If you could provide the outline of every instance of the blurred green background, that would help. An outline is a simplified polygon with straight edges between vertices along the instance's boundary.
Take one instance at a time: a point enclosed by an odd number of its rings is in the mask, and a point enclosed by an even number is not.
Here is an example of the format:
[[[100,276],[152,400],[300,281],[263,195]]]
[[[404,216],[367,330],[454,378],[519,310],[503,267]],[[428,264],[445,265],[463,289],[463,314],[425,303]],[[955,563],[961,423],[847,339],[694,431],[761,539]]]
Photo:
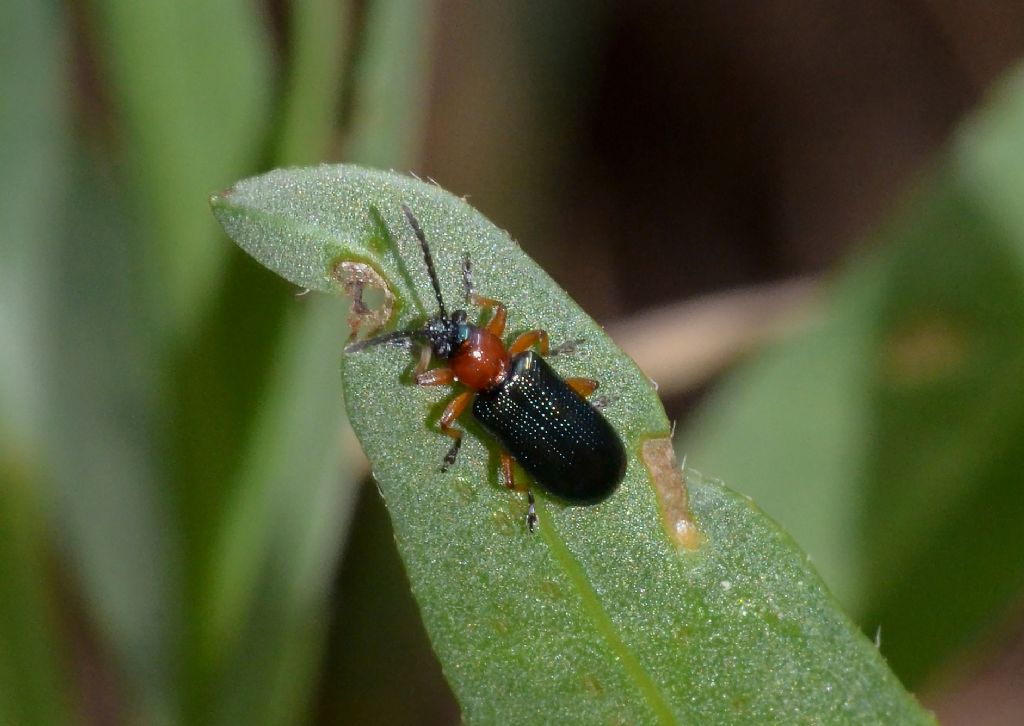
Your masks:
[[[345,300],[299,293],[240,253],[216,227],[206,197],[239,178],[277,166],[341,160],[416,172],[463,196],[513,235],[659,382],[686,463],[750,495],[793,533],[853,617],[879,644],[899,676],[948,724],[1015,724],[1024,721],[1024,208],[1024,82],[1012,68],[1024,51],[1024,6],[1014,0],[802,3],[409,1],[93,0],[77,3],[5,0],[0,12],[0,724],[457,723],[459,716],[418,620],[378,494],[343,419],[336,365],[347,334]]]

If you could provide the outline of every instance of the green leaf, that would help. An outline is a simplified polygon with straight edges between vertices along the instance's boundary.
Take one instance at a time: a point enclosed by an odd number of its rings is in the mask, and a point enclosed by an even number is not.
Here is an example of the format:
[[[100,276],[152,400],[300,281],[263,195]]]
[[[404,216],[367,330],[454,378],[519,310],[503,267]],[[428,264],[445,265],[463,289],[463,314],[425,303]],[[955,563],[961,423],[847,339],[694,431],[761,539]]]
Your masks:
[[[881,627],[881,648],[899,675],[912,686],[924,682],[1002,623],[1024,587],[1024,532],[1017,524],[1024,515],[1019,473],[1024,464],[1024,378],[1024,217],[1015,190],[1024,178],[1024,74],[1017,70],[956,138],[948,153],[874,238],[873,249],[851,261],[828,296],[822,323],[738,369],[721,387],[681,440],[680,448],[696,466],[721,473],[778,518],[819,563],[827,580],[870,633]]]
[[[1018,524],[1024,516],[1019,473],[1024,463],[1024,376],[1024,269],[1012,235],[985,212],[970,186],[955,174],[943,173],[907,222],[899,224],[892,236],[883,300],[869,353],[872,366],[870,399],[874,436],[866,453],[865,506],[862,522],[867,563],[864,623],[882,623],[885,652],[908,681],[916,684],[1002,618],[1024,587],[1024,574],[1018,566],[1024,553],[1024,537]]]
[[[215,212],[231,236],[254,257],[298,285],[338,293],[345,278],[341,262],[361,264],[378,274],[395,300],[388,328],[418,324],[436,307],[421,257],[400,210],[402,202],[414,209],[430,239],[442,287],[451,306],[460,303],[463,291],[459,268],[465,253],[472,255],[477,289],[509,304],[509,333],[543,326],[555,342],[583,338],[578,354],[552,359],[563,376],[596,376],[613,401],[606,414],[626,442],[631,462],[621,489],[608,501],[591,507],[567,507],[538,492],[539,533],[530,535],[524,524],[525,500],[498,485],[496,448],[472,423],[458,464],[445,474],[438,470],[448,443],[435,424],[448,391],[418,389],[407,379],[413,358],[402,350],[381,346],[342,359],[343,386],[351,420],[370,460],[393,521],[396,538],[430,637],[469,722],[712,723],[813,721],[929,723],[931,719],[900,686],[874,648],[836,608],[802,553],[748,501],[689,470],[686,474],[698,534],[691,528],[680,469],[651,455],[656,445],[666,446],[670,427],[651,383],[602,332],[508,237],[461,200],[434,186],[396,175],[346,165],[272,172],[240,183],[212,200]]]
[[[67,140],[67,123],[61,67],[64,40],[62,14],[48,4],[27,0],[13,0],[0,6],[0,45],[3,49],[3,60],[0,64],[0,97],[7,99],[0,121],[0,138],[11,140],[0,145],[0,218],[3,224],[4,243],[0,247],[0,447],[39,448],[40,418],[45,395],[43,347],[47,328],[48,269],[53,254],[56,220],[52,211],[62,202],[66,181],[62,156]]]
[[[419,617],[417,606],[409,590],[408,578],[397,551],[387,510],[375,487],[366,487],[361,491],[342,565],[335,582],[335,592],[343,594],[334,611],[329,653],[321,672],[322,689],[317,715],[321,723],[373,723],[394,724],[455,723],[453,711],[456,706]]]

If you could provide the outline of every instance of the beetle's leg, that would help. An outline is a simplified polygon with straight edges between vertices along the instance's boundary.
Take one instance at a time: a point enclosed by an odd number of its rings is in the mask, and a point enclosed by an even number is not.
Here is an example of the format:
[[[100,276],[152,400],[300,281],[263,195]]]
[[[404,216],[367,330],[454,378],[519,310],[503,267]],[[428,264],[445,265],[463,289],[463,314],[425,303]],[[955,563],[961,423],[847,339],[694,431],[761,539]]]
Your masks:
[[[506,452],[500,451],[500,457],[503,482],[506,487],[511,490],[519,490],[514,479],[514,462],[512,456]],[[528,508],[526,521],[528,528],[531,533],[535,531],[538,523],[534,496],[531,490],[527,489]]]
[[[487,331],[495,335],[499,338],[503,336],[505,328],[507,314],[505,305],[501,302],[494,299],[481,296],[471,292],[470,297],[471,303],[481,307],[494,309],[494,315],[485,327]]]
[[[455,463],[462,442],[462,430],[454,428],[454,423],[464,411],[475,395],[474,391],[465,391],[452,399],[442,414],[440,421],[440,427],[443,432],[454,439],[451,447],[444,459],[444,463],[441,468],[442,473]]]
[[[510,454],[504,451],[500,451],[500,461],[503,483],[505,487],[511,490],[516,490],[516,486],[513,471],[513,460]]]
[[[549,338],[547,332],[539,329],[524,332],[518,336],[508,348],[508,353],[510,357],[526,351],[535,345],[538,345],[540,354],[545,357],[549,351]]]
[[[432,351],[430,345],[423,345],[420,350],[420,356],[416,366],[413,372],[414,377],[418,379],[422,375],[428,370],[431,361]]]
[[[585,339],[581,338],[566,340],[554,347],[547,353],[547,357],[553,357],[561,355],[569,355],[575,353],[581,344],[585,343]]]
[[[593,379],[576,377],[578,378],[566,378],[565,381],[571,388],[585,398],[587,398],[598,388],[599,382]]]
[[[425,387],[444,385],[449,385],[455,383],[455,375],[451,368],[443,367],[420,373],[415,374],[415,381],[418,386]]]
[[[470,391],[466,391],[453,398],[441,416],[440,425],[443,432],[455,439],[449,451],[446,455],[442,467],[442,471],[446,471],[455,462],[461,443],[461,431],[453,427],[454,421],[459,417],[474,394]],[[451,384],[455,382],[454,372],[449,368],[438,368],[432,370],[416,374],[415,379],[418,386],[425,387]]]
[[[465,290],[465,296],[467,304],[471,302],[474,289],[472,275],[472,268],[469,253],[465,251],[462,266],[462,273]]]
[[[462,271],[467,303],[486,308],[494,308],[494,315],[488,323],[486,329],[499,338],[503,336],[506,323],[507,314],[505,305],[497,300],[479,295],[474,290],[471,261],[468,252],[463,255]]]

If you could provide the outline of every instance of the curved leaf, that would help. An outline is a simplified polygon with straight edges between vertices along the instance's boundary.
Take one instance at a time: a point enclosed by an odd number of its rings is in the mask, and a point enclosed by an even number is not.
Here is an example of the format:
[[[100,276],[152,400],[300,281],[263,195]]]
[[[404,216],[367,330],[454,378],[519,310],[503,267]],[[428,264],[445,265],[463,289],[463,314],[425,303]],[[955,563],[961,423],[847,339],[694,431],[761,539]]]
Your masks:
[[[552,360],[563,376],[596,376],[613,401],[606,414],[625,441],[631,460],[621,489],[604,504],[569,508],[538,493],[539,533],[531,535],[524,526],[525,500],[498,485],[496,448],[472,423],[459,462],[446,474],[438,470],[448,442],[435,425],[448,391],[418,389],[408,381],[413,357],[398,348],[377,347],[342,359],[343,386],[349,413],[389,507],[398,543],[431,639],[469,722],[703,723],[766,722],[931,722],[898,683],[873,647],[838,610],[804,557],[777,527],[744,498],[686,471],[699,539],[687,527],[685,490],[677,467],[650,455],[659,442],[666,446],[670,428],[651,382],[509,238],[463,201],[435,187],[397,175],[344,165],[277,171],[241,183],[213,199],[214,211],[231,236],[257,259],[298,285],[337,293],[342,287],[341,262],[365,264],[380,276],[395,299],[389,328],[418,324],[435,306],[418,247],[401,214],[402,202],[414,209],[430,241],[448,305],[460,304],[463,290],[459,267],[465,253],[472,255],[477,289],[509,304],[509,333],[543,326],[556,342],[583,338],[578,353]]]

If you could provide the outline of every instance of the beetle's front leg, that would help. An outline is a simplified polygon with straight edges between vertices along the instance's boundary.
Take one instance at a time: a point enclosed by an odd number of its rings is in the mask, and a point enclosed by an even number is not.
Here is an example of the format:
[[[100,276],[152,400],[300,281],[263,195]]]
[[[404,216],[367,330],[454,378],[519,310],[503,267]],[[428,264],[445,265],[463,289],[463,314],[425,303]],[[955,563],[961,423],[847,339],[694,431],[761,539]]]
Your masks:
[[[470,299],[473,304],[484,308],[494,308],[494,313],[491,319],[485,327],[487,331],[500,338],[503,337],[507,319],[507,313],[506,306],[501,302],[494,299],[481,296],[475,293],[471,293]]]
[[[507,316],[506,306],[497,300],[479,295],[475,292],[472,274],[472,267],[469,255],[466,252],[462,265],[462,271],[467,303],[481,307],[494,309],[494,314],[486,326],[488,331],[500,338],[504,333]]]
[[[432,353],[432,348],[428,345],[423,345],[420,349],[420,355],[413,373],[414,377],[419,385],[419,379],[428,369],[431,361]]]
[[[418,365],[414,374],[414,379],[417,385],[421,387],[427,387],[453,384],[456,380],[454,373],[451,368],[444,367],[422,372],[415,372],[420,370]]]
[[[508,353],[510,357],[517,355],[526,351],[535,345],[537,345],[541,356],[547,356],[549,351],[549,337],[547,331],[540,329],[536,329],[527,331],[518,336],[508,348]]]

